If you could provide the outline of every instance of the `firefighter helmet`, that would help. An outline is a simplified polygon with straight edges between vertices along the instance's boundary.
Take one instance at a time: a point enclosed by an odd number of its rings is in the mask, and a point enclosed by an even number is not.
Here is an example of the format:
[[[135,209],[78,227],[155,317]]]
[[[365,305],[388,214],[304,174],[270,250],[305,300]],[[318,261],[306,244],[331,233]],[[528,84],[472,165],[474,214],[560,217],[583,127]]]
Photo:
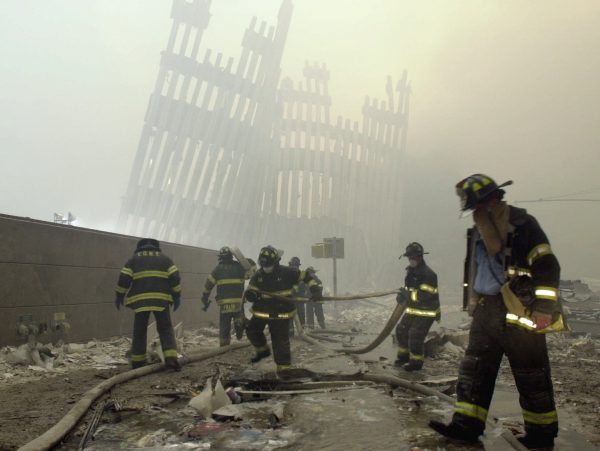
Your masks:
[[[141,238],[137,243],[136,248],[136,252],[140,251],[143,248],[153,248],[157,250],[160,250],[160,245],[158,240],[151,238]]]
[[[279,262],[280,256],[278,250],[272,246],[268,245],[268,246],[263,247],[260,251],[258,260],[261,267],[267,267],[272,266]]]
[[[225,261],[232,260],[233,256],[232,252],[230,248],[226,246],[225,246],[221,248],[220,249],[218,255],[218,260],[221,261]]]
[[[491,198],[492,195],[498,195],[502,197],[505,191],[500,188],[513,184],[511,180],[505,182],[499,185],[489,176],[482,174],[474,174],[460,181],[456,185],[456,191],[461,200],[461,211],[474,210],[477,205],[478,204]]]
[[[299,268],[301,264],[299,257],[295,256],[291,258],[288,264],[291,267]]]
[[[416,242],[411,242],[413,243],[408,244],[405,250],[405,253],[399,258],[404,257],[408,257],[421,256],[425,254],[428,254],[428,252],[424,252],[424,248],[423,247],[420,243]]]

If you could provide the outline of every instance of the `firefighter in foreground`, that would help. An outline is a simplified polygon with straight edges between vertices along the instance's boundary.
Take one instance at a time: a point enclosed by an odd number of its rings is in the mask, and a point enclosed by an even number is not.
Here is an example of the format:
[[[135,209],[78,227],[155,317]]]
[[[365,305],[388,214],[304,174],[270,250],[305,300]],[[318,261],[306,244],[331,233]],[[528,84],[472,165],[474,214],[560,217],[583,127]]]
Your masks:
[[[170,258],[162,253],[158,241],[150,238],[145,238],[138,241],[134,255],[129,259],[121,270],[116,291],[115,305],[118,310],[123,305],[135,311],[131,355],[131,364],[134,369],[146,365],[147,328],[150,312],[154,313],[166,367],[179,371],[180,367],[177,357],[176,340],[171,321],[169,308],[172,304],[174,310],[179,309],[181,294],[180,277],[178,269]]]
[[[518,439],[528,448],[551,447],[558,432],[558,419],[554,400],[549,361],[544,332],[563,330],[564,324],[558,301],[558,290],[560,267],[547,238],[537,221],[523,209],[510,206],[503,200],[505,192],[502,187],[510,185],[511,181],[498,185],[488,175],[474,174],[456,184],[462,211],[473,210],[475,228],[469,230],[467,254],[465,265],[466,308],[473,317],[468,347],[460,366],[457,387],[457,400],[452,421],[447,425],[437,421],[430,421],[430,427],[449,438],[475,443],[484,430],[497,375],[503,354],[507,354],[519,394],[526,434]]]
[[[398,348],[397,358],[395,362],[396,367],[404,365],[405,371],[416,371],[422,368],[424,361],[424,342],[427,334],[434,320],[440,321],[441,317],[438,290],[437,275],[425,262],[423,255],[427,254],[420,243],[414,242],[408,245],[402,257],[407,257],[410,265],[406,268],[405,285],[397,295],[397,302],[401,304],[407,304],[404,314],[396,329]]]
[[[264,329],[267,324],[270,331],[275,362],[277,366],[277,373],[284,374],[291,364],[291,358],[289,332],[289,324],[296,313],[295,301],[290,301],[273,297],[258,292],[265,292],[280,296],[289,297],[293,294],[293,288],[300,283],[306,283],[309,288],[312,300],[322,299],[322,286],[320,281],[313,272],[302,272],[297,269],[281,265],[279,253],[272,245],[261,248],[258,261],[260,268],[253,276],[245,293],[245,299],[253,304],[251,309],[252,315],[247,328],[247,334],[248,338],[256,350],[256,355],[250,360],[253,364],[271,355],[264,333]]]
[[[218,263],[206,280],[202,300],[205,311],[210,304],[209,297],[210,293],[215,285],[217,286],[216,301],[220,308],[220,346],[226,346],[230,344],[231,340],[231,324],[233,320],[235,333],[238,340],[243,337],[244,325],[245,320],[242,305],[246,271],[240,262],[234,260],[232,250],[228,247],[223,247],[219,250],[218,257]]]

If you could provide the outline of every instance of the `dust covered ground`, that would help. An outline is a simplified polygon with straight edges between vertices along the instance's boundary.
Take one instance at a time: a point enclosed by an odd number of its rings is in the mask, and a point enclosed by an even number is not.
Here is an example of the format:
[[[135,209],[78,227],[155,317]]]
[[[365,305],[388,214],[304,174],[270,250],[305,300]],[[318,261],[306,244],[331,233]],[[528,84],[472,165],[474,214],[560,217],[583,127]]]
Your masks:
[[[0,424],[0,450],[16,449],[37,437],[58,422],[81,397],[85,392],[113,375],[128,370],[125,355],[129,346],[128,338],[119,337],[109,341],[48,347],[44,352],[53,355],[42,360],[45,365],[8,363],[15,348],[2,349],[0,364]],[[587,337],[563,335],[548,336],[556,398],[561,424],[584,435],[591,443],[600,444],[600,377],[597,372],[600,361],[600,341]],[[116,386],[109,395],[121,401],[130,416],[147,407],[166,408],[175,401],[185,400],[198,393],[208,377],[217,375],[224,380],[244,372],[249,366],[248,361],[253,352],[251,346],[185,366],[181,372],[163,371]],[[342,370],[348,374],[357,370],[382,372],[417,381],[443,376],[456,377],[463,348],[451,343],[444,343],[434,346],[436,355],[427,359],[424,370],[418,373],[408,373],[393,367],[390,338],[386,344]],[[363,304],[359,307],[350,307],[342,311],[334,324],[328,315],[329,327],[333,329],[360,331],[363,335],[335,337],[350,345],[368,342],[374,338],[373,332],[381,328],[391,311],[390,306]],[[217,330],[204,329],[185,333],[180,344],[184,353],[218,347]],[[318,367],[323,349],[293,339],[293,353],[296,365],[301,366],[306,362]],[[62,449],[74,449],[91,419],[91,410],[72,432]],[[499,385],[515,386],[505,358],[498,380]],[[429,437],[421,443],[411,443],[422,448],[453,447]],[[273,367],[272,358],[260,363],[267,369]],[[113,415],[104,415],[102,422],[116,421]],[[139,447],[161,444],[138,442]],[[339,346],[329,342],[324,344],[331,346]]]

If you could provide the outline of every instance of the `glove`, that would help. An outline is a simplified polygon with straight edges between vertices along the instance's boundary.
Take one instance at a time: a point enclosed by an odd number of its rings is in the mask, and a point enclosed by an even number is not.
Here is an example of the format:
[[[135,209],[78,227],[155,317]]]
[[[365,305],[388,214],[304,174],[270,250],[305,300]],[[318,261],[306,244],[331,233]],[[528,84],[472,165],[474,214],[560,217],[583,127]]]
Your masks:
[[[115,298],[115,305],[117,310],[120,310],[120,308],[124,303],[124,299],[122,296],[118,296],[118,294]]]
[[[247,301],[251,303],[253,303],[259,300],[261,296],[260,295],[257,291],[253,290],[247,290],[244,294],[244,296]]]
[[[408,296],[407,295],[407,290],[403,287],[402,287],[397,295],[396,300],[397,303],[400,304],[406,303],[407,301]]]
[[[203,293],[201,300],[204,306],[202,310],[206,312],[211,302],[209,299],[209,293]]]
[[[175,311],[179,308],[181,300],[180,296],[176,296],[175,298],[174,296],[173,311]]]

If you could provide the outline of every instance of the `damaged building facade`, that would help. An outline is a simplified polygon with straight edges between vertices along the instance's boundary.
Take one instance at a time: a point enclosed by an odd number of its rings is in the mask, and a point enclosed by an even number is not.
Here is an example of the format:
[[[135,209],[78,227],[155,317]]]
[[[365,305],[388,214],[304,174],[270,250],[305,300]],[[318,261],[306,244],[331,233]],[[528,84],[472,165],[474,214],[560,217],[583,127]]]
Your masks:
[[[150,98],[140,139],[118,222],[118,230],[131,235],[156,237],[161,240],[209,248],[232,244],[252,253],[268,242],[286,250],[286,255],[309,256],[311,245],[328,236],[345,237],[346,258],[353,258],[353,264],[339,267],[346,289],[356,288],[351,281],[391,283],[384,269],[405,243],[399,243],[399,226],[402,201],[402,160],[406,142],[410,87],[405,73],[395,84],[388,76],[385,100],[365,98],[360,122],[331,115],[332,100],[328,90],[329,72],[324,64],[306,64],[300,81],[282,76],[281,63],[293,10],[291,0],[283,0],[275,27],[253,19],[243,35],[241,56],[236,61],[207,49],[201,52],[202,40],[210,18],[210,0],[174,0],[171,15],[173,22],[166,49],[162,54],[156,84]],[[384,261],[382,254],[392,258]]]

